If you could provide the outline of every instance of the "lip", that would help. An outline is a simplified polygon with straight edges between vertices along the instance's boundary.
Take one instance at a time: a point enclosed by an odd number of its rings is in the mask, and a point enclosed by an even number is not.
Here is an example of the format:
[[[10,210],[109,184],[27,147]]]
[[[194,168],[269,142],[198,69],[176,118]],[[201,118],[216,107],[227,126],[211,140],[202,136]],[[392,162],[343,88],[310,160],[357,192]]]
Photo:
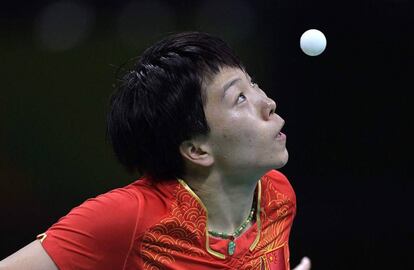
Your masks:
[[[282,118],[282,122],[283,120],[281,127],[280,125],[279,130],[275,137],[277,141],[285,141],[287,136],[282,131],[282,130],[284,126],[285,122]]]
[[[287,135],[281,132],[279,132],[276,137],[276,140],[279,141],[286,141],[287,136],[285,136]]]

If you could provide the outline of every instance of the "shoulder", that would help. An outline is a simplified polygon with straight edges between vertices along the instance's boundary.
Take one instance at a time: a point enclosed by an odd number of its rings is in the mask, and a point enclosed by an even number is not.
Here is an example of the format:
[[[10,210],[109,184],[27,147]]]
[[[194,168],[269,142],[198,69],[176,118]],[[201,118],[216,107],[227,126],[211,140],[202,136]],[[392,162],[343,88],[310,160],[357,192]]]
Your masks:
[[[97,242],[106,241],[104,242],[120,243],[123,241],[129,241],[144,230],[152,221],[158,217],[158,212],[163,213],[164,208],[168,205],[165,194],[162,194],[158,185],[153,185],[145,179],[140,179],[124,187],[114,189],[93,198],[89,198],[79,205],[70,210],[68,214],[62,217],[47,230],[47,236],[51,235],[64,234],[68,233],[78,235],[79,237],[89,235]]]
[[[130,218],[139,211],[140,202],[142,199],[142,193],[138,186],[135,183],[124,187],[111,190],[107,192],[86,200],[81,204],[70,211],[67,216],[63,217],[58,221],[60,222],[73,215],[93,217],[103,222],[115,223],[119,222],[119,218],[126,219]]]
[[[68,214],[62,217],[54,224],[49,228],[47,234],[59,234],[76,231],[80,235],[85,234],[94,235],[95,240],[104,239],[118,232],[132,232],[138,219],[143,194],[135,183],[124,187],[114,189],[99,195],[93,198],[89,198],[79,205],[70,210]],[[108,233],[110,229],[111,233]]]
[[[90,269],[94,268],[105,269],[116,269],[123,264],[131,249],[131,246],[134,241],[142,210],[143,192],[141,188],[142,184],[138,181],[121,188],[117,188],[93,198],[88,199],[78,206],[74,208],[66,215],[61,218],[44,233],[41,240],[43,246],[49,255],[60,269]]]
[[[289,197],[294,201],[296,201],[296,196],[293,188],[290,182],[286,176],[281,172],[277,170],[272,170],[268,172],[262,177],[262,179],[263,189],[267,190],[267,189],[275,191]]]
[[[287,177],[281,172],[277,170],[270,170],[261,178],[280,185],[287,185],[291,186],[289,181]]]

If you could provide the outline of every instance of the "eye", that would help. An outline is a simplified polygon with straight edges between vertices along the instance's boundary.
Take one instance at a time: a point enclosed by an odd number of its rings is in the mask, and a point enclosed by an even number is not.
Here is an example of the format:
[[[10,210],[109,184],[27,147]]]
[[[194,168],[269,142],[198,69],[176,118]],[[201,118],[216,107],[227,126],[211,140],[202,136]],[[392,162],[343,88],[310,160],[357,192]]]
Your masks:
[[[247,97],[242,93],[240,93],[237,98],[237,102],[235,103],[240,103],[247,99]]]
[[[254,88],[258,87],[258,85],[253,77],[250,77],[250,85]]]

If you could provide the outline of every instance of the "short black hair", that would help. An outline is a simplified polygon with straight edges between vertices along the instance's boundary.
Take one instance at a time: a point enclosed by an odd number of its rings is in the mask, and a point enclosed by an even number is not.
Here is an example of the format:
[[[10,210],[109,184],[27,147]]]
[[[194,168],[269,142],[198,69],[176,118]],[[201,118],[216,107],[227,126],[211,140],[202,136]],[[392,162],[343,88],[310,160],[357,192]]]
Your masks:
[[[197,135],[207,135],[210,130],[204,114],[204,106],[206,102],[206,95],[202,84],[225,67],[235,67],[244,70],[244,67],[232,49],[220,38],[203,32],[183,32],[170,35],[152,45],[144,51],[142,55],[135,60],[132,68],[124,69],[118,80],[115,91],[111,96],[109,110],[107,116],[107,136],[119,161],[130,171],[135,171],[153,180],[159,181],[183,176],[185,168],[183,159],[179,151],[180,143]]]

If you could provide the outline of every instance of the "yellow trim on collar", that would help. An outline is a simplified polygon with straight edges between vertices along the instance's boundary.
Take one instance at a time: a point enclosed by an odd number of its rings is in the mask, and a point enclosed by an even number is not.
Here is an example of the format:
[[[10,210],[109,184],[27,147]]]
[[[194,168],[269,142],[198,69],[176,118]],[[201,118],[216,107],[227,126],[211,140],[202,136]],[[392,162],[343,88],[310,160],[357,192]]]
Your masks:
[[[261,180],[259,180],[258,183],[257,203],[256,216],[257,229],[257,233],[256,238],[250,247],[249,251],[253,251],[254,249],[257,245],[260,239],[261,231],[261,221],[260,217],[261,205]]]
[[[206,213],[206,217],[205,236],[206,240],[205,247],[207,251],[207,252],[216,257],[222,259],[226,259],[226,255],[211,249],[209,242],[208,225],[207,227],[208,221],[208,211],[207,209],[201,200],[195,192],[186,184],[184,180],[177,178],[177,179],[182,186],[196,199],[203,208]],[[256,247],[260,239],[261,228],[260,213],[261,209],[260,205],[261,201],[261,178],[258,182],[258,198],[257,200],[256,219],[258,231],[255,239],[249,249],[251,252]]]
[[[205,228],[206,242],[206,250],[212,255],[221,259],[225,259],[226,257],[225,255],[214,250],[210,248],[209,241],[208,230],[207,226],[208,222],[208,211],[207,209],[201,200],[196,194],[182,179],[178,179],[179,183],[196,199],[206,212],[206,224]]]

